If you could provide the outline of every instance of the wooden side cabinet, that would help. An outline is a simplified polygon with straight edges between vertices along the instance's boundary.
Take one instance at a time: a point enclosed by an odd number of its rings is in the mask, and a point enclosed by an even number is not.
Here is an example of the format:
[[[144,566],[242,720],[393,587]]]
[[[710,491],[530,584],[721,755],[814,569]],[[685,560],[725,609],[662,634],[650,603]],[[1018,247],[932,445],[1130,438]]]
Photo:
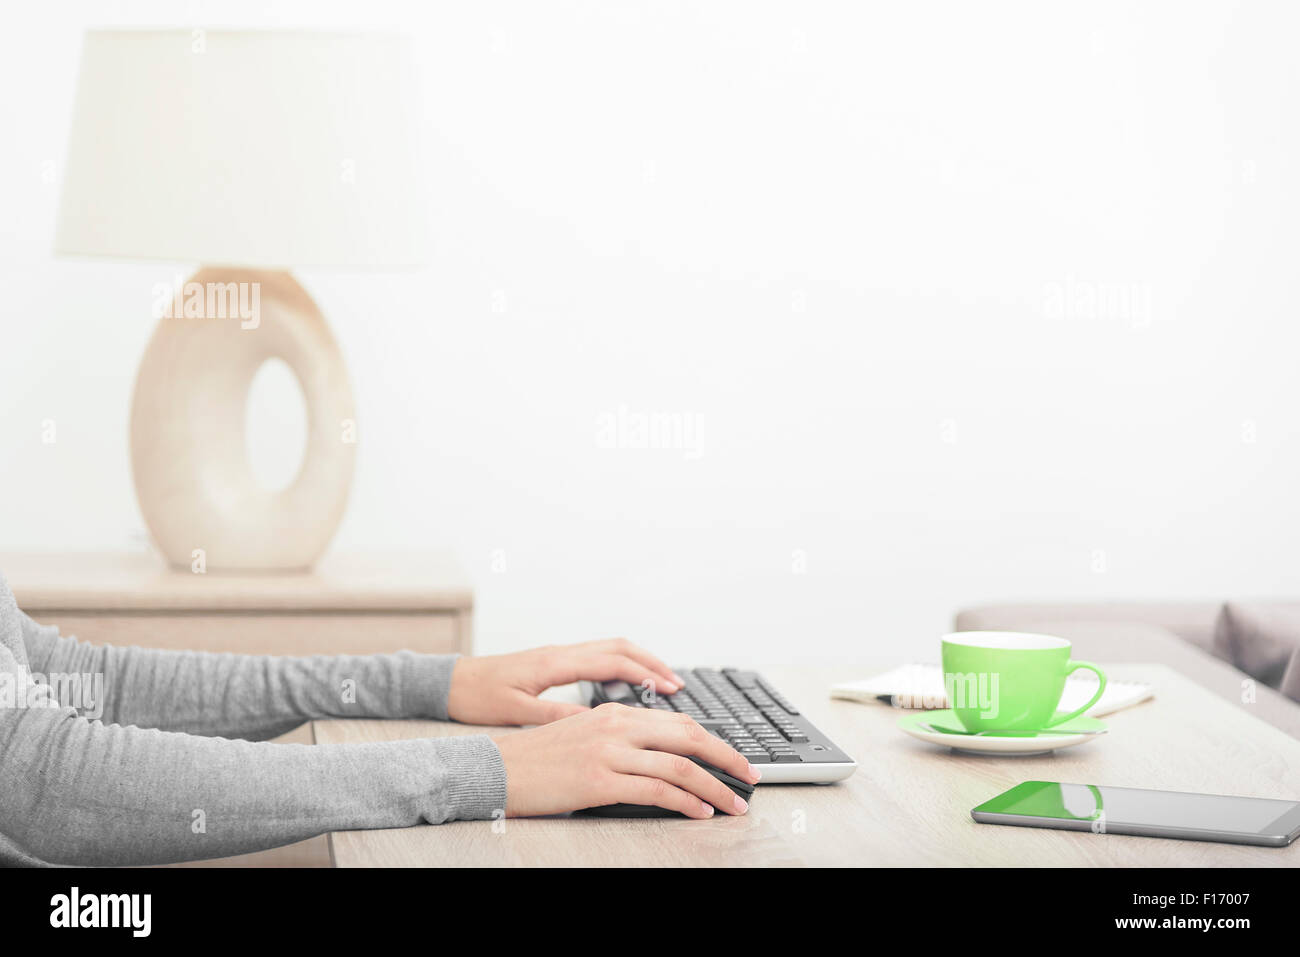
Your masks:
[[[38,622],[58,626],[61,632],[92,643],[271,655],[354,654],[387,653],[406,649],[429,653],[472,653],[473,592],[460,569],[450,559],[435,555],[407,553],[326,556],[313,570],[296,573],[215,573],[172,567],[150,553],[41,553],[0,554],[0,571],[9,582],[20,608]],[[321,866],[330,863],[324,836],[283,848],[204,864],[240,866]],[[312,743],[309,723],[277,740],[287,743]]]
[[[62,632],[93,643],[277,655],[382,653],[406,649],[432,653],[471,652],[473,593],[459,569],[448,559],[420,554],[346,555],[327,557],[313,570],[290,574],[198,572],[172,567],[150,554],[30,553],[0,556],[0,571],[8,580],[20,607],[38,622],[57,625]]]

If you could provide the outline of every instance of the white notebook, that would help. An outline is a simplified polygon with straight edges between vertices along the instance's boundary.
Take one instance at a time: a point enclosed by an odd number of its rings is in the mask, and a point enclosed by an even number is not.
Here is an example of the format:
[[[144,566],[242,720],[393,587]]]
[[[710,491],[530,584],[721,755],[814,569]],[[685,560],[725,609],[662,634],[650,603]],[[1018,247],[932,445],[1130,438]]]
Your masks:
[[[831,690],[831,697],[860,701],[873,701],[886,698],[897,707],[910,708],[943,709],[948,707],[941,666],[911,663],[870,678],[834,685]],[[1100,701],[1085,713],[1094,717],[1109,714],[1151,698],[1154,693],[1153,687],[1143,683],[1110,679]],[[1096,691],[1096,677],[1090,672],[1082,672],[1067,678],[1059,709],[1063,711],[1073,711],[1086,703]]]

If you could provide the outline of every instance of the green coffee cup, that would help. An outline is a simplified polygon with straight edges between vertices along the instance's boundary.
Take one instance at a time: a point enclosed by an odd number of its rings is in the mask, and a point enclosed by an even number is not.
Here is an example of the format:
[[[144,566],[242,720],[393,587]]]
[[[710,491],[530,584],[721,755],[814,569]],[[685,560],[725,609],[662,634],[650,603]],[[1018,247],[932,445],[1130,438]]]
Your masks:
[[[1095,664],[1070,659],[1071,642],[1049,635],[1008,632],[957,632],[942,638],[942,666],[949,705],[963,726],[970,732],[1015,732],[1030,733],[1056,726],[1082,715],[1099,700],[1106,686],[1106,675]],[[1081,668],[1091,669],[1099,678],[1098,690],[1085,705],[1066,715],[1056,716],[1056,710],[1063,693],[1067,675]]]

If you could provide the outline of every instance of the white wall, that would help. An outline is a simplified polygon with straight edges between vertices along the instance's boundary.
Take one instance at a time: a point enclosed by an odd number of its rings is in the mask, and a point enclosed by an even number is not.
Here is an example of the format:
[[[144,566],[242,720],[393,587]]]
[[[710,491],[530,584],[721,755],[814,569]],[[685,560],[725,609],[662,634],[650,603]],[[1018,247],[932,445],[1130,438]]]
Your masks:
[[[110,25],[398,27],[411,33],[422,56],[436,256],[420,275],[302,274],[344,343],[361,409],[360,470],[336,548],[393,545],[453,549],[478,583],[480,647],[491,650],[620,633],[688,663],[903,654],[929,648],[959,605],[1002,598],[1199,597],[1300,592],[1297,423],[1300,101],[1293,46],[1298,9],[1291,3],[989,3],[519,2],[447,4],[176,3],[24,5],[22,26],[0,34],[1,194],[0,547],[127,547],[145,534],[131,489],[125,430],[134,371],[151,329],[150,289],[179,266],[54,261],[50,248],[81,28]],[[703,424],[699,449],[604,448],[599,416],[623,408]],[[259,449],[282,435],[269,419],[255,429]],[[57,442],[41,443],[43,420],[57,421]]]

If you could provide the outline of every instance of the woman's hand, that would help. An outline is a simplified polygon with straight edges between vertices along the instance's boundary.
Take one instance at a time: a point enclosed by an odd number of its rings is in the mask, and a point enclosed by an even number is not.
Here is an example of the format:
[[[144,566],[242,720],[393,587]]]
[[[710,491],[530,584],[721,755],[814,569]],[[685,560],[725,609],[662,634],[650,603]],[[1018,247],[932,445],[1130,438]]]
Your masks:
[[[651,686],[657,693],[672,694],[681,689],[682,681],[664,663],[625,639],[613,639],[566,646],[551,646],[507,655],[458,658],[453,671],[448,702],[449,718],[464,723],[499,725],[542,724],[591,709],[582,705],[541,700],[536,696],[549,687],[580,681],[623,680],[634,686]]]
[[[761,775],[739,754],[692,719],[679,713],[606,704],[540,727],[494,736],[507,770],[507,817],[545,815],[617,803],[655,805],[698,819],[711,817],[716,807],[730,814],[744,814],[748,804],[685,756],[693,755],[745,782],[756,783]]]

